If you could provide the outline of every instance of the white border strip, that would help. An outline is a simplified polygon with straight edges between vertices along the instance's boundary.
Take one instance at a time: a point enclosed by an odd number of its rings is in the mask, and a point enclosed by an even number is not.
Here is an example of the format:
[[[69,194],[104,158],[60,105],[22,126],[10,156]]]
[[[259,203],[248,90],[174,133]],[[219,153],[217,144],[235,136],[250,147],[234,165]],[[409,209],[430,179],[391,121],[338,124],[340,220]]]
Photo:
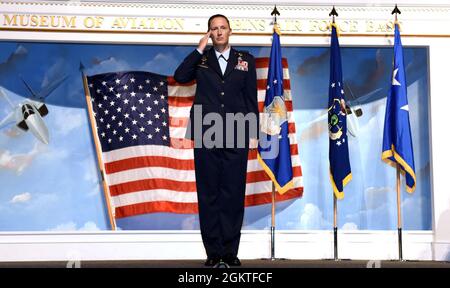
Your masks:
[[[76,232],[42,232],[0,233],[0,262],[25,261],[62,261],[77,260],[81,261],[108,260],[137,260],[202,259],[206,257],[199,231],[155,231],[151,232],[140,231],[92,232],[74,231]],[[397,231],[339,231],[339,257],[343,259],[364,260],[394,260],[398,258]],[[276,233],[276,249],[275,253],[278,257],[290,259],[333,259],[333,231],[285,231],[281,230]],[[405,231],[403,242],[404,260],[448,260],[448,252],[450,248],[450,242],[442,242],[433,244],[433,236],[431,231]],[[242,259],[257,259],[270,257],[270,231],[253,231],[249,230],[242,233],[239,255]],[[184,252],[179,254],[181,246]]]

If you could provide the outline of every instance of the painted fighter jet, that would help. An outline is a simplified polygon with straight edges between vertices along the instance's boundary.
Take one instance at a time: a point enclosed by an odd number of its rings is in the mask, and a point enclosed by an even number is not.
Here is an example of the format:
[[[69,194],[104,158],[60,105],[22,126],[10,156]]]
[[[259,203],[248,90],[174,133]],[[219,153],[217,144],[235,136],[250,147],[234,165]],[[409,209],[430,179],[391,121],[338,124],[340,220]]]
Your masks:
[[[7,95],[14,95],[14,93],[1,86],[0,89],[0,97],[2,97],[8,102],[12,109],[12,110],[0,123],[0,129],[7,126],[13,122],[19,128],[24,131],[29,131],[40,141],[45,144],[49,144],[49,134],[48,129],[43,119],[49,112],[47,107],[44,102],[45,98],[53,92],[61,83],[67,79],[67,75],[51,83],[38,93],[35,93],[29,85],[22,79],[25,85],[31,94],[31,97],[21,102],[20,104],[14,105]]]

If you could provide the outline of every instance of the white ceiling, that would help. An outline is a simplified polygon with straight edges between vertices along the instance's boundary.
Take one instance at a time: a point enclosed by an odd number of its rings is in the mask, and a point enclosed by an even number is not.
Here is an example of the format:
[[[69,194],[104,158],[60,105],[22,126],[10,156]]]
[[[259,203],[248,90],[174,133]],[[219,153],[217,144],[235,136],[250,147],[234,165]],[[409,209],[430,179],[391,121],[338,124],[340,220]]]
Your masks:
[[[289,1],[277,0],[251,0],[245,1],[245,5],[256,5],[260,4],[269,5],[273,4],[284,5],[297,5],[320,6],[329,6],[333,5],[340,6],[394,6],[396,2],[400,6],[425,6],[430,7],[437,6],[441,7],[446,6],[450,7],[450,0],[370,0],[372,1],[364,0],[344,0],[322,1],[287,0]],[[243,3],[242,0],[158,0],[107,0],[109,1],[101,0],[43,0],[49,2],[102,2],[135,3],[143,3],[180,4],[223,4],[221,5],[232,4],[238,5]],[[36,0],[12,0],[12,2],[36,2]]]

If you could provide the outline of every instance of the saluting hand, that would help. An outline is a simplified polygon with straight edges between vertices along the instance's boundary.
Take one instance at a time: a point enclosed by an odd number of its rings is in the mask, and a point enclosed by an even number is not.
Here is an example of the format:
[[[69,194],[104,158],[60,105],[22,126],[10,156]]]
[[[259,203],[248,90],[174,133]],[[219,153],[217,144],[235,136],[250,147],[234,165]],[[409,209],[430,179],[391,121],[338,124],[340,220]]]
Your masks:
[[[209,41],[211,31],[209,30],[200,40],[199,42],[198,49],[203,52],[206,47],[208,43],[208,39]]]

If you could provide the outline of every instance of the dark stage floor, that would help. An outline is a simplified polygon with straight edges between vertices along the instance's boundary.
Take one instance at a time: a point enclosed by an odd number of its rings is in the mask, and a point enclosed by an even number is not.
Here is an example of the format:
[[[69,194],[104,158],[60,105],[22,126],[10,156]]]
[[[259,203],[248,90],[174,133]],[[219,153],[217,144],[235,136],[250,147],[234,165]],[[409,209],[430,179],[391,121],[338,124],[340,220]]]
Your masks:
[[[398,268],[450,268],[450,262],[436,261],[378,261],[358,260],[341,260],[337,261],[331,260],[277,260],[273,261],[269,260],[242,260],[242,266],[239,268],[369,268]],[[137,261],[81,261],[78,267],[85,268],[183,268],[205,268],[203,265],[203,260],[141,260]],[[61,261],[48,261],[44,262],[0,262],[0,268],[67,268],[68,263]]]

